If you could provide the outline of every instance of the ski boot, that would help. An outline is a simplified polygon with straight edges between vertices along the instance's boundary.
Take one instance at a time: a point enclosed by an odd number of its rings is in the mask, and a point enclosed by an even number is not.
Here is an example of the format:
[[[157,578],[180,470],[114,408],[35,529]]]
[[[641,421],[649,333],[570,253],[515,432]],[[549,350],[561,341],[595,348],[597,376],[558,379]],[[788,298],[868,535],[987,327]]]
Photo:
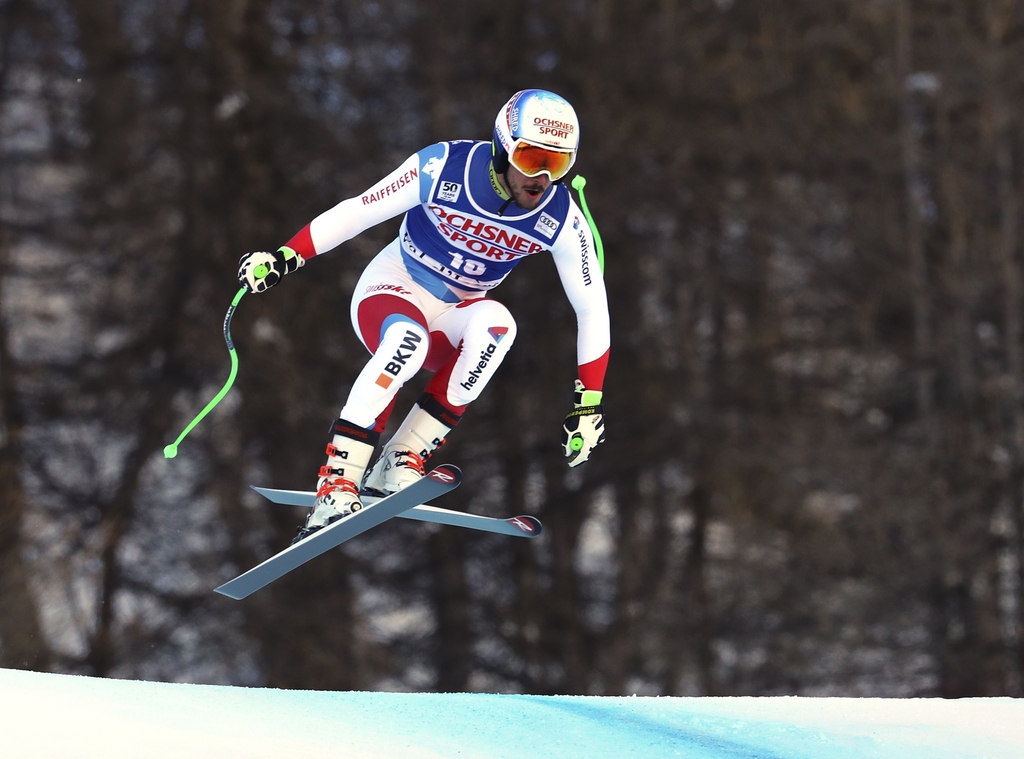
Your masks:
[[[424,476],[426,462],[435,450],[445,442],[445,436],[453,429],[421,407],[418,402],[412,409],[398,430],[386,446],[366,477],[362,491],[364,495],[381,498],[401,490]]]
[[[293,544],[321,529],[361,509],[363,505],[360,499],[357,483],[361,481],[379,436],[377,432],[359,428],[338,418],[331,427],[332,441],[327,447],[327,462],[319,471],[315,504],[304,525],[298,528],[296,537],[292,540]]]

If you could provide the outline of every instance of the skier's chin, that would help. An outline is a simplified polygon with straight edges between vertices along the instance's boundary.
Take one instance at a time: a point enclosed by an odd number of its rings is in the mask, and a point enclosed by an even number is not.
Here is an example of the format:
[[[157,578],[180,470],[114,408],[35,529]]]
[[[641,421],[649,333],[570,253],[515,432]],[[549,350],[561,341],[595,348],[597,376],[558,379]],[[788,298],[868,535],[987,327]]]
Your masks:
[[[516,199],[518,205],[527,210],[531,210],[537,207],[544,195],[544,188],[521,188]]]

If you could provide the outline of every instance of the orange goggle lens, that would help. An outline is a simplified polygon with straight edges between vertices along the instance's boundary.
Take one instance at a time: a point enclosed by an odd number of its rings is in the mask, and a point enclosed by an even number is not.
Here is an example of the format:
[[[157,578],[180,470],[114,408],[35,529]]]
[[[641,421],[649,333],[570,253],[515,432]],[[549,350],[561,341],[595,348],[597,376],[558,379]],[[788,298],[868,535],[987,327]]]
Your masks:
[[[552,150],[527,143],[521,142],[516,145],[509,159],[511,164],[525,175],[531,177],[536,176],[546,171],[553,181],[560,179],[566,174],[572,163],[573,153]]]

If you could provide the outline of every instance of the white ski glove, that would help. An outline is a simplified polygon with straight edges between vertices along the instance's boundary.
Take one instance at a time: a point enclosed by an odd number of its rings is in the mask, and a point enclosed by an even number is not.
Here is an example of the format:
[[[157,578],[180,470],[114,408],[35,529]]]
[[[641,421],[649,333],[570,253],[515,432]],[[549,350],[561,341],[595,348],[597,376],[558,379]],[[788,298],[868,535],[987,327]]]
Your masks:
[[[586,390],[581,381],[577,379],[575,383],[575,408],[564,420],[562,432],[562,447],[570,467],[575,467],[587,461],[595,447],[605,440],[602,400],[602,392]]]
[[[304,265],[304,259],[290,248],[283,246],[273,253],[263,252],[253,252],[243,255],[239,262],[238,281],[251,292],[260,293],[277,284],[283,279],[284,275],[292,272]]]

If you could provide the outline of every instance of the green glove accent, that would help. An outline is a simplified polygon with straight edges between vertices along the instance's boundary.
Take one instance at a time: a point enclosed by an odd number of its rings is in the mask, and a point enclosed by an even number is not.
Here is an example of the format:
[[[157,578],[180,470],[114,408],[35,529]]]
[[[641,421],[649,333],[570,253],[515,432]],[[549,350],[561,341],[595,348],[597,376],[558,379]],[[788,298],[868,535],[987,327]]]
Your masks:
[[[290,273],[299,268],[304,264],[304,260],[299,256],[295,250],[287,246],[282,246],[277,250],[282,253],[287,266],[287,272]],[[297,260],[292,261],[293,258]]]

